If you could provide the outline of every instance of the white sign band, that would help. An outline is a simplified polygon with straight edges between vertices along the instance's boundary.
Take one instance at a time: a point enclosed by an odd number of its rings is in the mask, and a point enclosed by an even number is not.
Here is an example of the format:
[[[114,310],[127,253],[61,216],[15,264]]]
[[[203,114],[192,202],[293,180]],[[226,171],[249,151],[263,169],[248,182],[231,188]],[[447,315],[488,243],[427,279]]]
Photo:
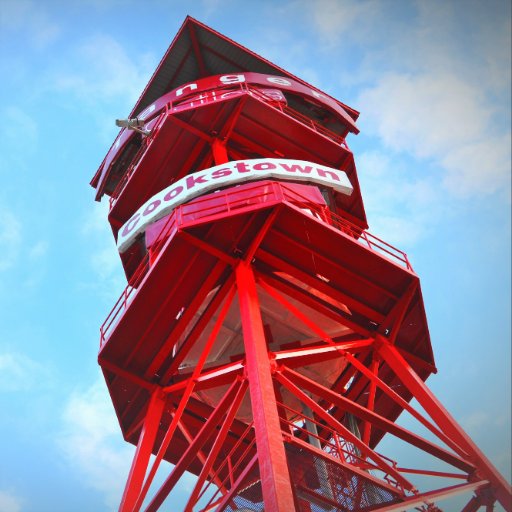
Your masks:
[[[344,171],[301,160],[266,158],[256,159],[233,161],[187,175],[155,195],[144,204],[137,211],[119,230],[117,244],[119,252],[124,252],[133,242],[138,235],[143,232],[151,224],[172,212],[174,208],[210,191],[248,181],[268,179],[308,182],[328,187],[346,195],[350,195],[354,189]]]

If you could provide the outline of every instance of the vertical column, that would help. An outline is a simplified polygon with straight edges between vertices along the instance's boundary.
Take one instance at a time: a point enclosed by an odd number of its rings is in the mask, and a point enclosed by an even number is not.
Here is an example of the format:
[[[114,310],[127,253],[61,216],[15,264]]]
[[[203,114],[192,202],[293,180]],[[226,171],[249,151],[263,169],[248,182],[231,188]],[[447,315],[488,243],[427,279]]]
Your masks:
[[[225,143],[219,139],[215,138],[211,144],[215,165],[220,165],[228,162],[229,160]]]
[[[157,387],[153,392],[145,417],[144,422],[124,492],[119,510],[121,512],[129,512],[134,510],[135,503],[140,494],[144,480],[150,458],[158,431],[160,421],[165,405],[165,396],[161,393],[161,388]]]
[[[240,261],[236,269],[236,278],[238,291],[246,357],[246,368],[249,386],[257,447],[258,459],[265,510],[276,512],[292,512],[296,510],[283,441],[273,384],[270,362],[266,344],[253,271],[249,264]]]

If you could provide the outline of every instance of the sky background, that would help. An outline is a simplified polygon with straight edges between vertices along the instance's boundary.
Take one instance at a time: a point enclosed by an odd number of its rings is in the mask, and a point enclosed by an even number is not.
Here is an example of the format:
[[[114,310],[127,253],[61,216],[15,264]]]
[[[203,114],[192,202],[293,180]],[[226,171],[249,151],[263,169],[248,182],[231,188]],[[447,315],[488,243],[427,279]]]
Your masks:
[[[510,125],[511,14],[509,1],[293,0],[289,1],[193,0],[184,1],[46,0],[0,0],[0,512],[99,512],[116,510],[134,449],[124,443],[96,362],[99,328],[126,283],[106,219],[106,202],[96,204],[89,182],[117,134],[114,118],[127,116],[187,13],[360,111],[360,134],[347,139],[356,159],[371,232],[406,251],[421,280],[438,373],[427,381],[439,398],[510,481],[511,326]],[[175,494],[176,504],[186,492],[186,485]]]

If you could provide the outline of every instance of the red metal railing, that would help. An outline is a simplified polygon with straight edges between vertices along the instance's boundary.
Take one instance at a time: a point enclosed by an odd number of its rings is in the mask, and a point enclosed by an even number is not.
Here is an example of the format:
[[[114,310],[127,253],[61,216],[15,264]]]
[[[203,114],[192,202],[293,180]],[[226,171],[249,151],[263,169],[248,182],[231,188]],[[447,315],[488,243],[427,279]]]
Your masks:
[[[210,475],[209,481],[201,491],[198,497],[198,501],[203,497],[210,486],[215,480],[214,476],[222,483],[210,498],[203,510],[209,510],[209,507],[213,505],[221,493],[221,489],[230,489],[233,485],[239,473],[243,470],[245,465],[249,462],[251,453],[255,447],[255,438],[253,428],[253,422],[247,425],[245,430],[234,445],[223,461],[217,468],[214,475]],[[224,479],[219,478],[222,472],[226,472]],[[245,448],[242,447],[245,442]],[[243,451],[239,453],[243,449]]]
[[[160,254],[166,243],[170,241],[179,227],[188,221],[229,213],[244,208],[251,208],[255,202],[262,203],[267,203],[273,200],[277,201],[283,198],[277,183],[271,185],[273,187],[263,186],[256,181],[252,186],[241,191],[234,188],[215,193],[216,203],[211,205],[212,194],[200,197],[193,202],[177,207],[167,219],[162,228],[152,249],[154,254]],[[110,312],[100,329],[100,347],[103,346],[111,331],[135,295],[136,290],[140,287],[150,268],[149,254],[146,254],[134,273],[125,289]],[[208,203],[201,209],[197,208],[203,203]],[[251,191],[257,191],[251,197]]]
[[[319,222],[326,224],[347,236],[368,249],[412,271],[412,268],[405,253],[359,227],[331,211],[327,207],[313,203],[306,197],[298,193],[291,187],[283,182],[265,182],[255,182],[247,185],[242,189],[234,187],[200,197],[175,209],[164,224],[152,249],[155,260],[180,227],[188,223],[207,218],[211,220],[234,211],[251,210],[258,204],[266,204],[282,202],[309,214]],[[148,254],[143,259],[130,279],[128,284],[109,314],[100,329],[100,348],[104,344],[111,331],[133,298],[137,290],[142,284],[150,268],[150,260]]]
[[[299,122],[309,129],[323,136],[348,149],[346,142],[344,137],[334,132],[281,102],[276,102],[257,89],[245,83],[240,83],[239,86],[241,90],[285,115]],[[125,173],[122,177],[109,198],[110,209],[112,209],[119,198],[130,179],[136,170],[151,142],[155,138],[165,119],[172,110],[173,104],[169,103],[164,111],[160,114],[159,118],[148,137],[144,139],[141,147],[134,156]]]
[[[325,207],[320,207],[317,205],[312,205],[308,199],[289,187],[285,184],[281,183],[284,193],[285,199],[290,201],[295,205],[305,209],[309,209],[312,215],[342,232],[356,239],[359,243],[380,254],[398,263],[402,266],[411,271],[413,270],[406,253],[382,240],[369,232],[364,230]]]
[[[287,411],[294,420],[287,420],[282,417],[281,421],[288,425],[290,434],[292,438],[297,438],[303,441],[307,439],[310,444],[313,439],[321,446],[323,451],[333,457],[341,460],[349,464],[354,467],[369,473],[373,476],[379,475],[387,484],[397,489],[400,494],[404,494],[404,488],[397,480],[366,458],[361,455],[359,451],[355,446],[344,439],[334,430],[330,427],[311,418],[283,403],[277,404]],[[387,457],[377,454],[386,460],[395,470],[397,467],[397,463]],[[313,431],[322,432],[322,437]],[[307,427],[306,420],[311,424]]]
[[[328,138],[336,143],[341,145],[348,149],[345,138],[341,135],[336,133],[305,115],[280,102],[277,102],[270,99],[262,92],[256,88],[252,87],[246,83],[241,83],[240,85],[242,89],[246,90],[249,94],[275,109],[299,122],[308,128]]]

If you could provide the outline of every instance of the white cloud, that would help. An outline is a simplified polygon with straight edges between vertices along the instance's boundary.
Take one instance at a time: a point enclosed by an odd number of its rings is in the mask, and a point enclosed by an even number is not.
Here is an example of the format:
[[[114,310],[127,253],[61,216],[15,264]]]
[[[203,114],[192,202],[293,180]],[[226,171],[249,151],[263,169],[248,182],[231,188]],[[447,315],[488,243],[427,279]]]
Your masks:
[[[38,148],[39,138],[39,127],[34,117],[25,110],[16,105],[8,105],[0,109],[0,140],[2,140],[2,150],[0,153],[0,174],[4,175],[3,179],[11,179],[22,171],[28,171],[29,167],[27,163],[29,157],[34,155]]]
[[[100,203],[94,203],[93,209],[88,211],[88,216],[83,223],[81,232],[91,249],[89,263],[96,276],[98,283],[102,283],[110,291],[109,296],[114,290],[114,293],[120,293],[126,282],[122,280],[122,266],[121,261],[110,226],[107,219],[108,211],[108,200],[104,200]]]
[[[102,494],[105,502],[113,511],[119,504],[134,452],[134,448],[123,440],[116,416],[106,387],[100,378],[92,386],[83,391],[72,394],[65,407],[63,414],[63,427],[59,442],[60,447],[70,467],[76,468],[84,478],[87,485]]]
[[[17,260],[21,245],[22,237],[22,225],[18,219],[10,210],[0,207],[0,272],[8,269],[14,266]]]
[[[311,18],[319,39],[327,42],[334,56],[348,61],[349,70],[340,65],[339,87],[344,89],[358,85],[360,92],[353,106],[361,111],[360,126],[363,132],[377,136],[385,149],[395,151],[394,159],[400,158],[400,153],[414,157],[420,167],[427,163],[434,163],[445,175],[438,178],[445,191],[462,198],[478,195],[490,195],[502,190],[507,194],[510,187],[510,82],[511,45],[510,8],[505,2],[489,2],[485,5],[472,0],[462,3],[418,0],[410,3],[405,11],[394,1],[314,0],[310,2],[300,2],[301,7]]]
[[[411,25],[409,30],[405,30],[405,41],[402,37],[402,53],[410,59],[409,65],[419,65],[423,70],[444,71],[450,70],[469,83],[477,84],[481,88],[504,92],[509,97],[510,83],[511,36],[510,15],[510,3],[493,0],[483,3],[476,0],[467,0],[463,2],[438,2],[420,0],[415,2],[417,13],[416,22]]]
[[[22,512],[22,502],[19,497],[9,492],[4,490],[0,490],[0,512]]]
[[[112,102],[113,100],[124,101],[131,106],[138,98],[150,76],[155,64],[155,59],[149,55],[138,55],[134,58],[128,54],[125,48],[111,36],[99,34],[88,39],[75,49],[68,69],[61,69],[54,79],[54,85],[57,89],[71,92],[88,104],[96,104],[101,101]]]
[[[46,273],[47,267],[47,260],[46,256],[48,252],[49,243],[44,240],[39,240],[29,247],[27,253],[27,258],[29,263],[25,272],[25,279],[23,282],[24,286],[28,288],[34,288],[40,285]]]
[[[311,16],[311,21],[323,40],[331,45],[335,45],[350,32],[354,35],[354,27],[359,32],[361,29],[361,25],[368,26],[381,12],[382,3],[372,0],[368,1],[348,0],[343,1],[335,0],[313,0],[315,1],[300,2],[300,9],[307,9]]]
[[[41,383],[41,382],[48,383],[50,375],[47,368],[40,363],[23,354],[11,351],[0,352],[0,392],[14,392],[28,390]]]
[[[45,257],[47,253],[48,249],[48,242],[43,240],[38,241],[29,249],[28,254],[29,259],[33,262],[39,261]]]
[[[106,215],[102,214],[107,210],[108,201],[104,201],[105,206],[100,206],[96,203],[96,207],[86,223],[85,223],[83,232],[93,243],[90,259],[91,266],[99,279],[104,280],[112,277],[122,266],[119,254]]]
[[[367,131],[379,137],[387,148],[395,151],[408,153],[418,159],[429,159],[443,167],[445,172],[444,183],[448,190],[455,194],[489,194],[501,189],[510,177],[510,133],[496,135],[491,125],[493,111],[479,89],[450,74],[411,75],[388,74],[379,79],[375,85],[362,91],[359,97],[359,104],[366,114],[362,121]]]
[[[42,3],[29,0],[2,0],[2,4],[0,7],[0,31],[23,31],[29,40],[38,48],[44,48],[57,39],[60,32],[59,26],[53,21],[49,17],[43,8]]]
[[[39,130],[38,125],[32,116],[18,106],[14,105],[8,105],[2,109],[1,114],[2,122],[0,126],[0,132],[4,145],[12,150],[18,148],[24,152],[33,152],[37,145],[39,137]]]
[[[82,283],[80,286],[84,288],[95,288],[105,299],[110,301],[119,295],[126,285],[126,280],[119,255],[112,232],[107,219],[109,205],[108,201],[104,200],[100,203],[95,203],[92,209],[87,211],[88,216],[83,220],[82,224],[81,233],[87,245],[88,251],[89,264],[95,275],[92,277],[92,282]]]
[[[506,194],[510,194],[511,160],[511,140],[510,133],[493,137],[483,136],[481,140],[470,144],[461,145],[446,153],[441,162],[444,168],[448,171],[444,177],[444,186],[455,195],[466,196],[474,194],[491,194],[501,190]]]
[[[408,151],[418,157],[423,158],[446,153],[454,146],[478,141],[482,133],[482,128],[488,125],[491,112],[483,104],[477,90],[453,76],[424,74],[420,75],[407,75],[389,74],[384,76],[372,87],[362,91],[359,100],[366,113],[362,121],[368,124],[367,128],[380,136],[386,146],[397,151]]]
[[[91,235],[95,235],[103,237],[108,233],[111,235],[107,219],[109,210],[108,199],[101,202],[94,202],[91,209],[88,210],[88,215],[83,221],[81,230],[82,234],[87,236]]]
[[[400,248],[412,245],[425,236],[442,213],[441,201],[436,190],[434,181],[417,175],[398,161],[393,161],[388,154],[378,151],[373,151],[360,154],[358,161],[358,169],[371,233]]]

